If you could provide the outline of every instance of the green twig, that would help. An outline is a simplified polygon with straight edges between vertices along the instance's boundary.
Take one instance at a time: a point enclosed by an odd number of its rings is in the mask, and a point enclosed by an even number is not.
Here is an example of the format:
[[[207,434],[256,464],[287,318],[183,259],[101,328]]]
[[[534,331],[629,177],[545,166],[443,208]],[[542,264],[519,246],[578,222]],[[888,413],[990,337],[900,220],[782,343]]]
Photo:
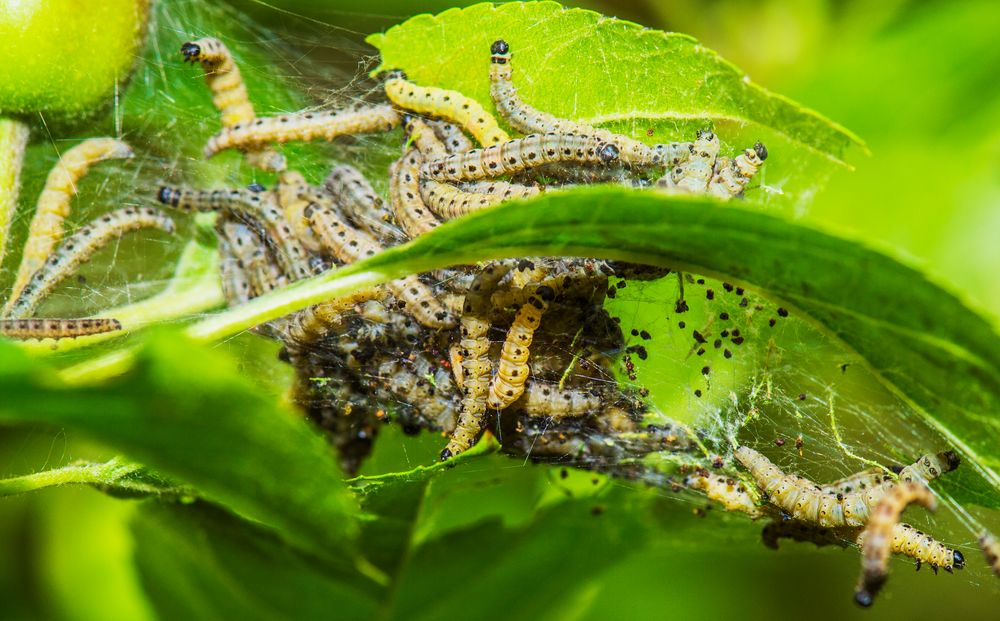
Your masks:
[[[20,186],[20,175],[29,133],[28,126],[18,120],[7,118],[0,118],[0,265],[5,255],[7,239],[11,223],[16,213]]]
[[[148,473],[141,465],[117,457],[103,463],[78,462],[59,468],[6,479],[0,479],[0,497],[25,493],[70,484],[83,484],[93,486],[112,495],[143,496],[150,495],[160,496],[167,494],[180,496],[188,494],[180,489]]]

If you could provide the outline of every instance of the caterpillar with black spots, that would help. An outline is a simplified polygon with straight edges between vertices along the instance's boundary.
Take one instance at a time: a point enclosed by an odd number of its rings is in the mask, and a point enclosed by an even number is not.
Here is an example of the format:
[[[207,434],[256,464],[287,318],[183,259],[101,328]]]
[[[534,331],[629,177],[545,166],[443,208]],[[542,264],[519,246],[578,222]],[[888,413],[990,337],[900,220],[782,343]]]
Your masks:
[[[31,318],[29,319],[0,319],[0,335],[16,339],[30,340],[55,339],[65,339],[119,331],[123,328],[117,319],[107,318],[58,319],[46,318]]]

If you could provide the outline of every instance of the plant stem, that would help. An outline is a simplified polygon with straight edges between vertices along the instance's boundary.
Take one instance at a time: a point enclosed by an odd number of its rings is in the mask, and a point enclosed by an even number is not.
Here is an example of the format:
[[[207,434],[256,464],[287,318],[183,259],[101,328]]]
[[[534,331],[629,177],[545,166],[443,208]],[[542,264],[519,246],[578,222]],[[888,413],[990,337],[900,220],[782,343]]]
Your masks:
[[[5,255],[6,245],[10,225],[16,213],[20,186],[20,175],[29,133],[27,125],[16,119],[0,118],[0,266]]]

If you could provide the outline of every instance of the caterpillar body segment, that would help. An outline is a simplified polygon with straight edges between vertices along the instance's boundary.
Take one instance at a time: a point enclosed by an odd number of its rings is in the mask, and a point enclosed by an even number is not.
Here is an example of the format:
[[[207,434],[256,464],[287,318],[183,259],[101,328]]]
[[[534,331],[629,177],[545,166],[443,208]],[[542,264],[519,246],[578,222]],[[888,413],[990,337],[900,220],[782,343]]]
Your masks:
[[[738,479],[718,474],[713,474],[705,469],[699,469],[684,479],[684,485],[692,489],[703,491],[709,499],[721,503],[727,511],[742,512],[756,519],[761,513],[754,500],[742,485]]]
[[[918,569],[924,564],[929,565],[935,572],[940,568],[950,573],[955,569],[962,569],[965,565],[964,555],[959,551],[952,549],[910,525],[905,523],[896,523],[891,527],[890,552],[894,554],[901,554],[914,559]],[[867,528],[859,536],[857,542],[864,549],[867,538],[866,534],[875,518],[874,515]]]
[[[483,147],[507,142],[510,138],[498,125],[494,117],[475,100],[468,97],[459,92],[440,88],[419,86],[407,80],[401,72],[392,72],[384,84],[387,97],[398,107],[424,115],[442,118],[457,123],[476,139]]]
[[[472,150],[476,146],[466,135],[460,126],[453,123],[444,121],[428,120],[427,124],[431,126],[438,138],[444,145],[449,154],[462,153]]]
[[[154,228],[172,234],[175,227],[171,219],[158,210],[151,208],[126,207],[99,216],[67,238],[57,250],[52,254],[13,300],[4,316],[8,318],[21,318],[30,316],[44,299],[59,283],[110,241],[119,238],[126,233],[144,228]]]
[[[559,389],[557,385],[534,381],[528,381],[524,388],[524,394],[517,404],[519,411],[529,416],[536,417],[548,417],[553,419],[576,418],[598,413],[604,406],[602,397],[590,390],[574,389]]]
[[[391,246],[406,241],[405,234],[395,225],[391,208],[375,191],[363,174],[351,165],[341,165],[331,170],[324,182],[324,187],[334,200],[351,220],[374,237],[384,246]]]
[[[489,358],[490,342],[488,334],[490,323],[490,296],[503,277],[513,266],[509,261],[489,263],[478,273],[467,294],[460,324],[461,334],[458,355],[462,361],[461,384],[462,399],[459,419],[446,447],[442,452],[441,459],[446,460],[470,448],[483,428],[492,371],[492,365]]]
[[[349,264],[377,253],[382,249],[371,236],[350,226],[329,208],[324,208],[316,204],[311,204],[306,210],[305,214],[324,247],[342,263]],[[414,274],[406,277],[386,283],[386,287],[401,301],[408,312],[424,326],[435,329],[444,329],[456,326],[455,317],[440,304],[432,290]]]
[[[461,217],[470,213],[502,203],[504,199],[495,195],[466,192],[459,189],[452,185],[431,180],[427,180],[420,183],[420,195],[423,202],[436,216],[445,221]]]
[[[440,181],[474,181],[519,173],[528,169],[551,164],[567,162],[588,166],[611,166],[619,160],[619,151],[616,146],[596,137],[586,135],[549,133],[545,134],[534,134],[500,144],[425,162],[420,169],[420,177]]]
[[[885,482],[894,480],[894,476],[885,469],[880,467],[873,467],[832,482],[827,484],[819,484],[819,490],[825,493],[842,494],[848,494],[880,485]]]
[[[249,301],[252,293],[248,276],[245,270],[246,264],[238,258],[224,227],[217,222],[217,234],[220,258],[220,278],[224,296],[229,306],[241,305]]]
[[[877,504],[862,537],[862,574],[855,592],[855,600],[861,607],[869,607],[873,602],[875,597],[884,584],[888,576],[888,564],[892,549],[893,529],[899,522],[899,518],[905,508],[912,503],[917,503],[932,511],[936,510],[936,500],[930,490],[923,483],[904,482],[890,490]],[[935,559],[943,563],[945,559]]]
[[[1000,578],[1000,540],[990,533],[985,531],[979,535],[978,540],[980,546],[987,564],[998,578]]]
[[[300,349],[304,346],[317,342],[332,332],[342,329],[345,324],[345,313],[362,303],[371,300],[380,300],[385,296],[380,287],[370,287],[353,293],[349,295],[303,309],[292,316],[283,328],[282,341],[291,349]]]
[[[110,159],[127,159],[133,157],[133,150],[126,143],[110,138],[97,138],[86,140],[63,153],[49,173],[44,187],[37,201],[36,209],[31,221],[21,260],[9,300],[13,301],[32,277],[44,264],[62,238],[64,231],[64,222],[71,210],[71,202],[77,191],[78,182],[95,164]]]
[[[686,160],[670,170],[656,182],[657,187],[666,191],[690,194],[702,194],[706,192],[710,181],[714,175],[715,165],[720,149],[719,138],[711,130],[700,130],[693,145],[689,156]]]
[[[418,150],[414,148],[409,150],[390,167],[390,200],[396,221],[410,238],[415,238],[437,227],[440,223],[424,203],[420,193],[420,174],[422,159]]]
[[[508,331],[506,338],[501,350],[497,371],[490,383],[487,405],[490,409],[501,410],[507,408],[523,395],[525,384],[530,376],[530,367],[527,363],[534,334],[540,324],[542,317],[557,294],[552,287],[542,285],[537,288],[520,309]]]
[[[10,338],[26,340],[61,339],[119,331],[123,328],[117,319],[105,318],[59,319],[43,318],[32,318],[28,319],[0,319],[0,335]]]
[[[464,183],[458,188],[464,192],[488,195],[488,196],[497,197],[504,201],[531,197],[541,193],[542,189],[537,185],[527,185],[503,181],[492,180]]]
[[[844,526],[861,527],[867,523],[873,507],[897,484],[895,480],[890,479],[871,487],[845,494],[823,489],[811,481],[795,475],[786,474],[761,454],[742,445],[735,451],[735,457],[751,474],[772,503],[793,519],[818,524],[825,527],[839,527]],[[902,469],[899,474],[899,482],[927,482],[957,467],[959,460],[954,453],[947,452],[936,455],[924,455],[913,464]]]
[[[445,145],[430,126],[420,118],[408,114],[403,116],[403,124],[405,132],[414,145],[425,159],[437,159],[446,157],[449,153]]]
[[[291,228],[293,236],[309,253],[319,253],[322,248],[303,214],[310,201],[306,195],[311,188],[302,174],[295,171],[284,171],[280,176],[275,191],[277,201],[285,220]]]
[[[307,253],[301,242],[297,239],[278,202],[278,198],[275,193],[250,189],[200,190],[162,186],[158,193],[158,200],[163,204],[188,212],[231,211],[237,213],[245,213],[260,220],[267,230],[268,235],[276,244],[276,257],[286,276],[292,281],[312,276],[312,272]]]
[[[443,431],[449,433],[454,430],[456,415],[454,398],[454,387],[447,371],[438,367],[429,360],[427,354],[419,354],[410,359],[402,359],[394,358],[379,365],[378,372],[380,383],[386,386],[394,403],[398,406],[397,413],[404,418],[404,427],[414,419],[420,419],[420,427]]]
[[[256,116],[239,69],[229,50],[222,41],[210,36],[182,44],[181,49],[185,62],[199,62],[204,70],[206,82],[212,94],[214,106],[219,110],[223,126],[228,127],[251,122]],[[287,166],[284,157],[269,147],[245,151],[247,160],[251,165],[268,171],[282,171]]]
[[[293,141],[332,140],[342,136],[389,131],[400,125],[400,115],[389,105],[377,105],[369,107],[339,111],[317,112],[301,112],[273,117],[259,117],[251,121],[227,127],[209,139],[204,150],[204,156],[209,159],[220,151],[233,148],[242,149],[254,149],[270,143],[284,143]]]

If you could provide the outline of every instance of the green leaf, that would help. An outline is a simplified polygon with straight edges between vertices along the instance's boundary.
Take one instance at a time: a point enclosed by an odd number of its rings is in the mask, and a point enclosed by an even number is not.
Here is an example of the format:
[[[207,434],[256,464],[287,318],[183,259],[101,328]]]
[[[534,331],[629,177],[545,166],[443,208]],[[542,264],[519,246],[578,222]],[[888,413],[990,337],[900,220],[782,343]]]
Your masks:
[[[915,270],[865,246],[747,208],[727,206],[705,199],[675,197],[608,186],[546,194],[529,201],[487,210],[441,226],[432,233],[354,265],[300,283],[190,327],[190,335],[217,339],[317,302],[408,274],[488,259],[515,256],[591,256],[667,266],[723,279],[784,303],[861,355],[889,389],[906,400],[953,446],[970,459],[960,498],[1000,507],[1000,367],[1000,338],[990,324]],[[115,369],[102,361],[70,372],[78,378]]]
[[[136,513],[132,525],[136,541],[135,560],[150,603],[163,619],[310,619],[330,618],[345,619],[369,619],[376,607],[378,587],[355,572],[331,570],[290,548],[267,531],[204,503],[185,506],[146,504]]]
[[[768,127],[786,138],[797,150],[808,149],[840,162],[850,146],[863,144],[854,134],[819,114],[753,83],[743,72],[689,36],[658,31],[582,9],[565,9],[554,1],[498,4],[485,3],[436,15],[420,15],[367,40],[381,52],[382,62],[377,71],[399,68],[418,84],[455,89],[489,106],[489,50],[492,42],[503,37],[512,47],[514,62],[514,82],[523,98],[535,107],[555,115],[596,124],[612,124],[642,140],[691,139],[696,129],[707,124],[750,125],[755,132]]]
[[[276,404],[273,398],[260,392],[236,368],[233,361],[219,353],[204,349],[167,333],[153,335],[139,352],[133,370],[106,385],[69,388],[54,378],[51,369],[5,343],[0,344],[0,421],[53,425],[75,428],[176,480],[191,484],[204,496],[250,518],[278,529],[282,536],[320,556],[353,559],[348,551],[357,533],[357,503],[343,481],[332,450],[297,413]]]

